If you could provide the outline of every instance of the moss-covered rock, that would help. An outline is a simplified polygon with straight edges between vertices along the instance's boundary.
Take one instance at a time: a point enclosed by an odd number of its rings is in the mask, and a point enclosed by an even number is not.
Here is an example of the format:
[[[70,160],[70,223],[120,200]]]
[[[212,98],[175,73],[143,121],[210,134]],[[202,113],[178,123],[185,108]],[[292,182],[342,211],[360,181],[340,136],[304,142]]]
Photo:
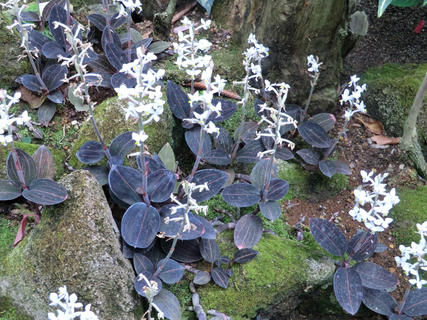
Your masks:
[[[46,315],[49,310],[49,293],[54,292],[61,286],[67,285],[69,292],[76,292],[83,303],[91,303],[94,310],[98,311],[101,319],[118,319],[135,320],[141,317],[137,314],[142,304],[133,289],[134,272],[128,261],[124,259],[120,249],[119,234],[114,222],[102,189],[93,177],[86,171],[76,171],[60,180],[68,192],[69,198],[62,204],[44,209],[41,221],[29,235],[5,257],[0,265],[0,297],[7,297],[14,304],[37,320],[46,319]]]
[[[427,71],[427,63],[422,64],[407,64],[403,65],[395,64],[387,64],[367,70],[362,77],[362,81],[367,83],[367,91],[364,95],[364,99],[370,114],[376,119],[383,123],[387,132],[391,136],[402,136],[403,132],[403,126],[418,89]],[[420,112],[417,123],[419,140],[425,154],[427,151],[427,112]]]
[[[422,223],[427,220],[427,186],[422,186],[415,189],[406,188],[398,189],[397,193],[400,199],[400,203],[393,208],[390,214],[394,220],[393,231],[396,241],[398,245],[402,244],[408,246],[410,245],[412,241],[419,243],[418,242],[420,238],[417,232],[416,223]]]
[[[115,137],[127,131],[135,131],[137,128],[137,123],[133,118],[125,119],[125,114],[124,109],[126,102],[120,100],[116,97],[105,100],[95,108],[95,118],[100,131],[105,143],[109,145]],[[163,113],[159,122],[153,122],[146,126],[145,130],[149,137],[146,143],[150,152],[156,153],[168,142],[172,144],[172,132],[174,124],[173,117],[168,106],[165,105]],[[79,134],[70,151],[70,156],[69,163],[74,168],[81,168],[85,166],[77,158],[75,154],[84,143],[90,140],[97,140],[96,136],[90,121],[86,121],[81,127]]]

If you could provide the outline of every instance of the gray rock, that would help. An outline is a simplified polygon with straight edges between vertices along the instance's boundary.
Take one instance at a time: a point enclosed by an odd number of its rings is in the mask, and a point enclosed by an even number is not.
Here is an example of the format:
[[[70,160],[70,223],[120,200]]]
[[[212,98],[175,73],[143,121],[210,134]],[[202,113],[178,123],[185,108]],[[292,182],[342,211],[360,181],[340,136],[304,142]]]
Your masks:
[[[47,311],[53,311],[49,304],[49,293],[56,292],[59,287],[66,285],[69,293],[75,292],[84,304],[92,303],[92,310],[97,310],[101,320],[134,320],[139,319],[137,315],[142,309],[141,302],[133,288],[134,272],[129,262],[123,258],[120,248],[118,231],[102,189],[93,177],[86,171],[76,171],[62,178],[60,182],[67,190],[69,197],[63,204],[43,209],[41,222],[21,243],[8,254],[0,268],[0,297],[10,298],[12,304],[37,320],[46,319]]]

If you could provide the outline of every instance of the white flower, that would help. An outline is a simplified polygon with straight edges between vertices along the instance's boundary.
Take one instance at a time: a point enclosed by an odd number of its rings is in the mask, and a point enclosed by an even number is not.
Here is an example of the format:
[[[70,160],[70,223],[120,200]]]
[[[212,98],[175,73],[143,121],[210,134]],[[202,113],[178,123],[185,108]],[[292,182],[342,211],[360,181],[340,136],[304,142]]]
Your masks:
[[[361,79],[356,75],[352,75],[350,78],[350,82],[348,83],[350,86],[354,85],[352,86],[356,86],[358,81]]]
[[[317,56],[316,58],[312,55],[311,55],[307,57],[308,72],[320,73],[319,72],[319,66],[323,64],[322,62],[319,62],[319,58]]]

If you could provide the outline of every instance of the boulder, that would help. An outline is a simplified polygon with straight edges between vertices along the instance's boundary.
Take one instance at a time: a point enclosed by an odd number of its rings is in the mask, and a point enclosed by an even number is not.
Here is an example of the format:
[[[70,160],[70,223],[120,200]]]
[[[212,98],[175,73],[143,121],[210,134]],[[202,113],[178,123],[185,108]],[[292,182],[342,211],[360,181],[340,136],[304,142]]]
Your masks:
[[[0,267],[0,300],[7,298],[11,303],[36,320],[46,319],[47,312],[53,311],[49,304],[49,293],[56,292],[59,287],[66,285],[70,293],[75,292],[83,304],[92,303],[92,309],[98,312],[100,319],[111,320],[115,319],[132,320],[140,319],[142,309],[141,302],[133,288],[134,272],[128,260],[124,259],[120,249],[119,234],[102,189],[94,178],[86,171],[76,171],[61,179],[60,183],[67,189],[69,198],[62,204],[44,209],[40,223],[25,237],[23,241],[3,258]]]

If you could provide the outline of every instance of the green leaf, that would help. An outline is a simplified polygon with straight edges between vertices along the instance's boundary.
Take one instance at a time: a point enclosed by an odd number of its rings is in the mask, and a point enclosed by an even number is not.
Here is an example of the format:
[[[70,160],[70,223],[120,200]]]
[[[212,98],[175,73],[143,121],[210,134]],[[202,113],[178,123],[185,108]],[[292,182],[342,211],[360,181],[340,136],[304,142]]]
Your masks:
[[[74,89],[74,87],[73,86],[69,86],[68,91],[68,98],[71,104],[73,104],[76,110],[76,111],[81,112],[90,110],[89,109],[89,108],[84,102],[83,98],[81,98],[77,96],[73,93]]]
[[[171,43],[166,41],[156,41],[151,44],[148,49],[149,51],[155,54],[158,54],[168,49],[171,45]]]
[[[386,9],[392,2],[394,0],[379,0],[378,7],[378,11],[377,15],[379,19],[380,18]]]
[[[410,7],[415,6],[422,3],[423,0],[392,0],[391,5],[399,7]],[[424,1],[425,3],[425,0]]]
[[[207,11],[208,15],[210,15],[211,9],[213,5],[214,1],[215,0],[197,0],[198,3]]]
[[[175,172],[176,168],[176,164],[174,152],[169,143],[166,143],[159,152],[158,155],[161,160],[167,169],[173,172]]]
[[[426,6],[427,4],[427,0],[424,0],[423,2],[423,6]]]

